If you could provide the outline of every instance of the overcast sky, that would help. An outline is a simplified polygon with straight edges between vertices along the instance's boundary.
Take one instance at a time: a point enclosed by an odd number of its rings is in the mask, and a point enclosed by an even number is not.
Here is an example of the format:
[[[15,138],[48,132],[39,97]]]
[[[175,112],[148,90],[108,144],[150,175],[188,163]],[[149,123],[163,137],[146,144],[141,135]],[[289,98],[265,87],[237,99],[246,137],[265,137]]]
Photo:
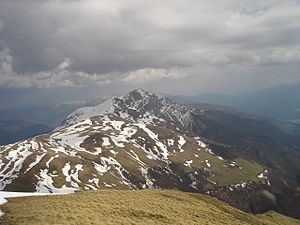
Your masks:
[[[106,95],[122,93],[130,89],[140,87],[163,93],[190,95],[209,92],[230,93],[238,93],[252,91],[281,84],[300,82],[300,0],[224,0],[220,1],[202,0],[153,0],[149,1],[139,0],[29,0],[0,0],[0,92],[2,96],[19,93],[58,93],[66,98],[84,95]],[[40,99],[46,97],[41,94]],[[69,93],[64,95],[64,90]]]

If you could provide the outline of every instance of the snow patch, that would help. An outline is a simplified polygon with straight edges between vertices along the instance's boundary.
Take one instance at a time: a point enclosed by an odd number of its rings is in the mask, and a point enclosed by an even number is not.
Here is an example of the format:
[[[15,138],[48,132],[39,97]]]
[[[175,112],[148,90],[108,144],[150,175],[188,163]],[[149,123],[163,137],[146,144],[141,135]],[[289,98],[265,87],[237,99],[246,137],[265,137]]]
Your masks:
[[[186,142],[186,140],[181,136],[179,136],[178,145],[179,149],[182,149],[182,147]]]
[[[143,183],[143,188],[149,188],[149,189],[153,188],[153,183],[149,176],[148,171],[146,168],[140,167],[140,170],[142,174],[145,179],[146,183],[144,185]]]
[[[187,160],[189,161],[185,161],[184,165],[191,168],[191,164],[193,163],[193,160]]]
[[[39,179],[38,183],[36,185],[36,190],[37,192],[46,193],[74,193],[75,190],[79,190],[77,188],[73,188],[67,187],[64,185],[60,188],[57,188],[53,186],[53,182],[54,183],[52,178],[48,173],[48,169],[41,169],[40,172],[39,176],[37,176]]]
[[[206,165],[207,165],[210,169],[211,165],[208,160],[205,160]]]
[[[103,141],[102,146],[106,147],[104,146],[110,146],[110,143],[109,138],[105,137],[102,138]]]
[[[168,139],[167,142],[168,142],[168,146],[174,146],[174,140],[172,139]]]
[[[24,173],[25,174],[30,170],[41,161],[41,159],[48,153],[45,153],[41,155],[37,155],[35,161],[30,164]]]

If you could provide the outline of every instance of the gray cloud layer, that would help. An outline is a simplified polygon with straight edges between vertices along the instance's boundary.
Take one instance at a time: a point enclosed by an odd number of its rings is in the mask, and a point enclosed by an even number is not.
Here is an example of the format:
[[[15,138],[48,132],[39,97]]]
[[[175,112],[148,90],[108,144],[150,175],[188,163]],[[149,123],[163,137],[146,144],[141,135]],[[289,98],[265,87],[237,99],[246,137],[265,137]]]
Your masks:
[[[38,1],[30,0],[17,1],[4,0],[0,1],[0,87],[63,87],[118,84],[125,86],[143,85],[158,88],[171,83],[177,91],[181,79],[195,89],[200,86],[206,87],[219,86],[215,83],[224,80],[232,81],[240,78],[243,84],[252,79],[254,88],[259,82],[266,85],[299,80],[300,54],[300,2],[295,0],[261,0],[228,0],[217,3],[209,0],[198,1],[170,0],[163,1],[123,0],[75,0],[71,1],[61,0]],[[275,71],[282,71],[285,76],[279,75]]]

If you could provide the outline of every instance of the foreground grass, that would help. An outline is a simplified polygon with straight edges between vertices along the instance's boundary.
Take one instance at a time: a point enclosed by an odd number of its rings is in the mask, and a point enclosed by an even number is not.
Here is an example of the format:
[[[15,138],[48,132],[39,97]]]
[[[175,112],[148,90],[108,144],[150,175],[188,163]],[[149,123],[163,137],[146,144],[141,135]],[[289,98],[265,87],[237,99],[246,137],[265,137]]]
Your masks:
[[[5,212],[5,216],[0,219],[0,223],[9,225],[28,224],[32,225],[37,224],[41,225],[52,224],[137,224],[199,224],[203,225],[208,224],[216,224],[258,225],[262,224],[267,225],[275,224],[282,225],[299,225],[300,221],[272,212],[260,215],[253,215],[242,212],[216,199],[205,195],[188,193],[172,190],[141,190],[137,191],[109,190],[101,190],[97,191],[87,191],[74,194],[59,196],[47,196],[31,197],[13,198],[8,200],[10,201],[0,208]]]

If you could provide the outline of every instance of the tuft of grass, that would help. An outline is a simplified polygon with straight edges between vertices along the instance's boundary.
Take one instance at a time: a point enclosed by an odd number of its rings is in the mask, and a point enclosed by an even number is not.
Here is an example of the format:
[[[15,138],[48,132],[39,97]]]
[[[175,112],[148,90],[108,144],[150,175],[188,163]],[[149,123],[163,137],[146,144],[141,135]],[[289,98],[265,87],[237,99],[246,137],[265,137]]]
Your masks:
[[[288,225],[299,225],[300,221],[280,215],[274,212],[258,215],[247,214],[224,203],[214,198],[200,194],[188,193],[172,190],[99,190],[95,191],[87,191],[68,195],[13,198],[7,203],[0,207],[6,214],[0,219],[0,223],[9,225],[28,224],[50,225],[55,224],[100,224],[153,224],[157,225],[164,224],[206,224],[219,225],[223,224],[242,225],[269,225],[273,224]]]

